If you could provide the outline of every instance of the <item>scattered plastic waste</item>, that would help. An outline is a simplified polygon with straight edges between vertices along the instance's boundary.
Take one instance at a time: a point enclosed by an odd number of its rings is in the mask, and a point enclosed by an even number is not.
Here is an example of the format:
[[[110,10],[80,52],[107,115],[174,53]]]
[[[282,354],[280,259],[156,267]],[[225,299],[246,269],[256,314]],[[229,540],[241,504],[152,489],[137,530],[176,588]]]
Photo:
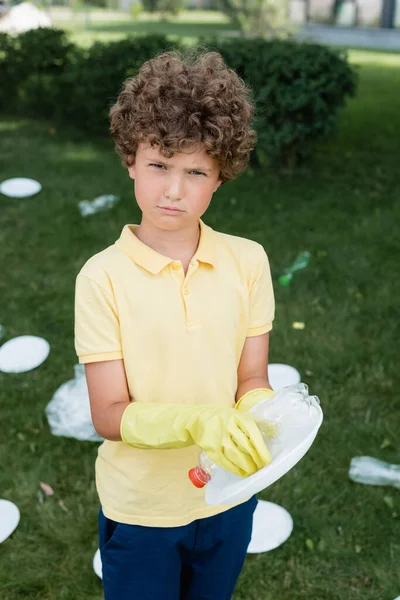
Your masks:
[[[113,206],[120,200],[120,196],[110,195],[103,195],[96,198],[92,201],[84,200],[78,204],[81,215],[85,217],[96,213],[101,212],[108,210]]]
[[[4,195],[11,197],[20,198],[25,197],[29,197],[34,195],[41,191],[42,187],[38,181],[28,178],[13,178],[3,181],[0,185],[0,192]]]
[[[298,271],[307,267],[310,261],[311,255],[308,251],[303,251],[298,254],[295,260],[292,265],[285,269],[283,273],[279,278],[279,283],[283,286],[288,286],[293,278],[293,274]]]
[[[19,373],[29,371],[41,365],[48,357],[50,350],[50,345],[45,339],[36,336],[24,335],[12,339],[3,344],[0,349],[0,371],[11,373]]]
[[[303,330],[305,327],[305,323],[303,322],[293,322],[292,324],[292,328],[299,330]]]
[[[57,389],[45,410],[46,414],[52,434],[56,436],[62,436],[75,438],[79,440],[84,440],[97,442],[104,439],[96,433],[91,418],[89,396],[85,374],[84,365],[76,364],[74,367],[74,379],[68,381],[63,384]]]
[[[269,438],[266,442],[273,461],[249,477],[240,477],[222,468],[211,461],[205,453],[201,452],[199,458],[199,464],[190,470],[188,474],[194,485],[201,487],[207,484],[206,491],[206,501],[208,505],[225,504],[232,504],[260,491],[271,485],[290,470],[306,453],[311,446],[322,422],[323,417],[318,397],[308,395],[308,387],[303,382],[281,389],[273,398],[261,402],[251,408],[249,412],[276,424],[279,432],[276,438]]]
[[[293,367],[289,365],[276,363],[276,364],[273,363],[268,365],[268,378],[272,389],[276,392],[280,390],[285,387],[299,383],[301,380],[300,373]]]
[[[293,528],[293,519],[287,510],[276,504],[267,501],[259,500],[253,516],[253,524],[251,540],[246,553],[261,553],[270,551],[282,545],[291,535]]]
[[[93,558],[93,568],[96,575],[101,579],[102,579],[102,563],[101,558],[100,551],[98,548]]]
[[[17,506],[13,503],[9,501],[4,499],[0,499],[0,543],[4,542],[13,532],[16,528],[20,520],[20,512]]]
[[[400,465],[392,464],[367,456],[366,456],[352,458],[349,471],[349,475],[350,479],[358,483],[362,483],[367,485],[386,486],[391,486],[400,489]]]

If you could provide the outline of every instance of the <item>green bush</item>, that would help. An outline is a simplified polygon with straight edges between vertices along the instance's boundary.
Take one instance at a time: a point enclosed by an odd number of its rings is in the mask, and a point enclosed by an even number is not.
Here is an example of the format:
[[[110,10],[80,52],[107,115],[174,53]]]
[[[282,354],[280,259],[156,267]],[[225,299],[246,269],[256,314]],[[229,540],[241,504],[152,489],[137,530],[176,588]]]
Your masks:
[[[229,66],[235,69],[242,78],[251,85],[257,105],[256,126],[258,134],[258,145],[252,159],[259,164],[273,163],[293,167],[311,157],[317,142],[330,136],[337,125],[339,113],[347,97],[355,94],[357,77],[343,53],[320,45],[297,43],[293,41],[252,39],[203,40],[203,46],[220,51]],[[178,47],[163,36],[155,35],[128,38],[110,43],[97,43],[85,50],[70,44],[63,32],[51,29],[41,29],[25,33],[15,38],[0,33],[0,109],[49,118],[81,129],[91,134],[106,134],[108,122],[107,118],[109,107],[115,100],[126,78],[135,74],[143,62],[161,51]]]
[[[229,66],[234,69],[253,88],[257,109],[256,127],[258,134],[258,142],[255,157],[259,163],[277,163],[283,166],[292,167],[311,157],[317,141],[324,139],[333,133],[337,125],[340,108],[345,104],[346,97],[354,95],[357,87],[357,75],[348,62],[345,53],[321,45],[282,40],[238,39],[234,40],[209,40],[205,45],[221,52]]]
[[[15,39],[5,33],[0,33],[0,110],[7,111],[8,108],[15,107],[18,83],[20,79],[19,74],[19,67],[16,50],[16,43]]]
[[[48,109],[53,107],[52,100],[47,95],[53,96],[54,89],[54,82],[57,76],[63,72],[71,62],[71,56],[78,51],[73,44],[69,43],[64,31],[48,28],[26,31],[15,38],[4,33],[0,34],[0,108],[10,111],[18,107],[31,113],[42,115],[47,113]]]
[[[57,99],[56,115],[58,120],[75,125],[91,133],[100,134],[107,132],[109,107],[116,99],[125,79],[135,74],[143,62],[161,51],[172,48],[172,44],[163,36],[154,35],[143,37],[135,37],[105,44],[98,42],[92,46],[75,61],[70,63],[54,84],[57,89]]]

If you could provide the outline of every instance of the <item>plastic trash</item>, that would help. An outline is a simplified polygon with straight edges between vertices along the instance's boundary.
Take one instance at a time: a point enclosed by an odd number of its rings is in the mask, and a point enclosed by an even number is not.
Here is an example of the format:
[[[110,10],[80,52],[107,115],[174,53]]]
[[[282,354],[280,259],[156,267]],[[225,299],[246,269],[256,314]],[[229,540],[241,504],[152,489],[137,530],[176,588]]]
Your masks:
[[[41,191],[42,187],[40,183],[35,180],[28,178],[14,178],[3,181],[0,185],[0,192],[5,195],[9,197],[14,197],[19,198],[32,196],[36,194]]]
[[[120,196],[110,195],[103,195],[96,198],[92,201],[84,200],[78,204],[81,215],[85,217],[96,213],[105,211],[110,209],[115,204],[120,200]]]
[[[253,523],[251,540],[246,553],[261,553],[270,551],[282,545],[291,535],[293,528],[293,520],[289,512],[285,509],[277,504],[261,500],[258,500],[257,506],[253,515]]]
[[[101,558],[100,551],[98,548],[93,558],[93,569],[96,575],[101,579],[102,579],[102,563]]]
[[[0,503],[0,543],[4,542],[13,532],[16,528],[20,520],[20,512],[18,508],[15,504],[10,501],[1,498]]]
[[[63,384],[57,389],[45,410],[52,434],[56,436],[62,436],[75,438],[79,440],[94,441],[103,441],[102,437],[98,435],[94,428],[91,417],[90,408],[89,396],[85,374],[84,365],[78,364],[74,366],[74,379],[68,381]]]
[[[355,482],[368,485],[385,486],[391,486],[400,489],[400,465],[392,464],[367,456],[366,456],[352,458],[349,471],[349,478]]]
[[[11,373],[19,373],[28,371],[37,367],[47,359],[50,351],[50,345],[45,339],[36,336],[24,335],[12,339],[3,344],[0,349],[0,371]]]
[[[268,378],[272,389],[276,392],[280,390],[285,387],[299,383],[300,383],[301,379],[300,374],[295,368],[289,365],[277,363],[273,363],[268,365]]]
[[[298,254],[295,260],[292,265],[285,269],[283,273],[279,278],[279,283],[283,286],[288,286],[293,278],[293,274],[298,271],[307,267],[310,261],[311,255],[308,251],[303,251]]]
[[[305,454],[313,443],[323,419],[318,397],[308,395],[308,387],[304,382],[281,389],[273,398],[263,401],[251,408],[249,412],[277,424],[279,434],[276,438],[269,438],[266,442],[273,461],[250,476],[243,478],[232,473],[213,463],[209,458],[205,459],[203,452],[199,455],[199,464],[189,471],[189,476],[196,487],[201,487],[207,483],[205,499],[208,505],[235,503],[264,489],[271,485],[290,470]],[[205,474],[199,471],[204,470]]]

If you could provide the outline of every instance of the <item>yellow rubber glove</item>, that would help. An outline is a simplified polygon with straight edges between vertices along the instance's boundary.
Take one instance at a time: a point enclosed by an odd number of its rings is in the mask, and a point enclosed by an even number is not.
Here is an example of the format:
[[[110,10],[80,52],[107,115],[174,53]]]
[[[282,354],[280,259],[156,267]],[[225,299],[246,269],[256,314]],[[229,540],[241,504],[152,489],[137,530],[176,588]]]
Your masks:
[[[251,408],[262,401],[269,399],[275,396],[275,392],[267,388],[258,388],[248,392],[241,397],[236,404],[235,409],[241,412],[247,413]],[[275,438],[278,434],[278,428],[276,424],[271,421],[253,415],[253,417],[257,423],[259,430],[263,432],[268,438]]]
[[[242,414],[234,408],[215,405],[190,406],[176,403],[161,404],[150,402],[132,402],[125,410],[122,417],[120,429],[122,440],[127,444],[140,449],[168,449],[185,447],[195,444],[205,451],[212,461],[235,474],[245,477],[252,474],[272,461],[257,424],[258,419],[247,414]]]
[[[257,389],[251,390],[245,394],[240,398],[236,404],[235,408],[243,412],[247,412],[254,406],[260,402],[269,398],[271,398],[276,395],[273,390],[266,388],[259,388]]]

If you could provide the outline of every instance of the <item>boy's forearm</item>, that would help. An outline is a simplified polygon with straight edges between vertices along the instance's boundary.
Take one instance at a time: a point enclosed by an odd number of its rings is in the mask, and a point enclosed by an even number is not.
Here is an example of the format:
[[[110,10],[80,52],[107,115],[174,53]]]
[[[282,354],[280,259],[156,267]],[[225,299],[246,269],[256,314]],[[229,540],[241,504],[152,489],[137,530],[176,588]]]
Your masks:
[[[132,402],[119,402],[112,404],[97,417],[93,422],[96,432],[105,439],[112,441],[122,441],[120,430],[122,416],[126,409]]]
[[[239,382],[236,395],[236,402],[238,402],[242,396],[253,389],[266,388],[273,390],[269,382],[268,377],[252,377]]]

